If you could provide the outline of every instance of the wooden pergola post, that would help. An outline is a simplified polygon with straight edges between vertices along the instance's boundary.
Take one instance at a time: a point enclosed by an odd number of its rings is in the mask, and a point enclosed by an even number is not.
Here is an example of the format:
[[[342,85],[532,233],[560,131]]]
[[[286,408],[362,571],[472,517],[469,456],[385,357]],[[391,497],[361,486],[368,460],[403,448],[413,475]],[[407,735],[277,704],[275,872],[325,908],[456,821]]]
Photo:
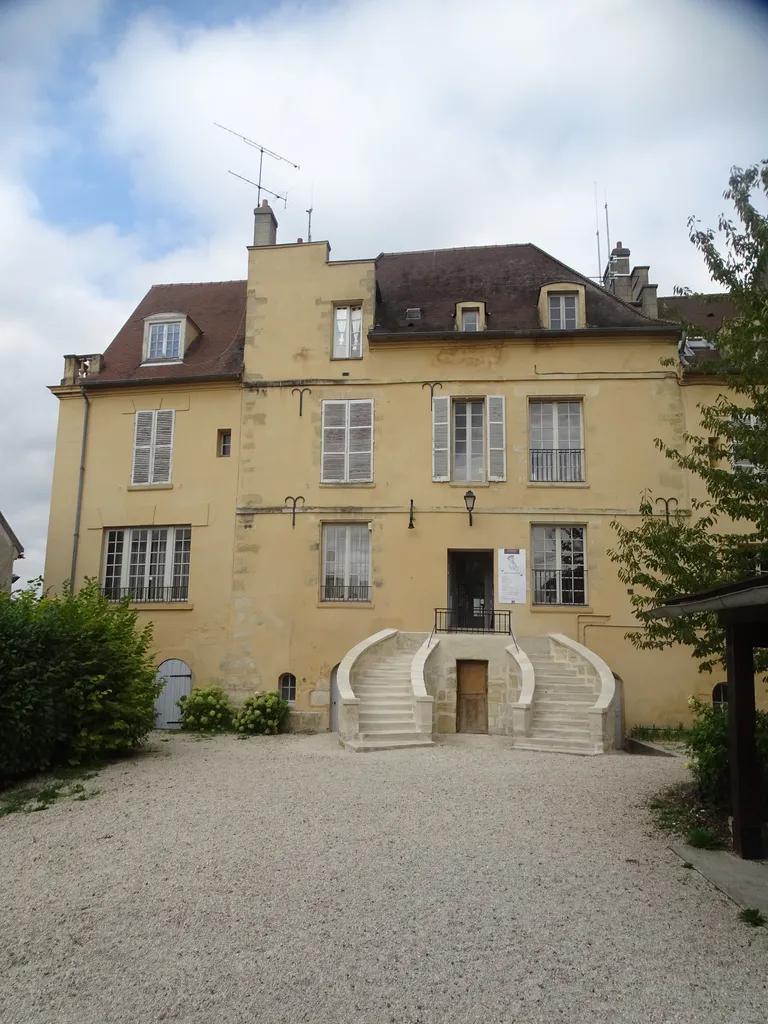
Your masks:
[[[759,637],[753,623],[725,622],[728,694],[730,785],[733,820],[733,837],[735,853],[745,859],[760,859],[763,854],[762,829],[762,799],[760,769],[757,754],[755,726],[754,648]],[[721,619],[730,617],[726,613]]]

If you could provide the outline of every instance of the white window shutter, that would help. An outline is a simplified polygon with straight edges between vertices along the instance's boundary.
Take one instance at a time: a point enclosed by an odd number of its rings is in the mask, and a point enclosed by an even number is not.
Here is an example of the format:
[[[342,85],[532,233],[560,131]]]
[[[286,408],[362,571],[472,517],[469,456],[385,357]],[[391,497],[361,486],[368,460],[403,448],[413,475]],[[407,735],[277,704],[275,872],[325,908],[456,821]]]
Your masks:
[[[449,396],[442,396],[433,398],[432,409],[432,480],[441,482],[450,480],[450,404],[451,400]]]
[[[170,483],[171,479],[175,410],[159,410],[154,413],[155,419],[154,443],[152,457],[152,473],[151,482],[155,484]]]
[[[488,435],[488,481],[506,481],[506,439],[505,416],[505,396],[492,395],[487,397]]]
[[[132,475],[131,479],[133,484],[146,484],[150,482],[151,457],[153,435],[154,411],[137,411],[135,415],[135,427],[132,470]]]
[[[346,478],[347,452],[347,401],[322,401],[322,428],[321,483],[344,482]]]
[[[373,482],[374,409],[373,400],[352,400],[347,403],[349,408],[348,449],[348,482]]]

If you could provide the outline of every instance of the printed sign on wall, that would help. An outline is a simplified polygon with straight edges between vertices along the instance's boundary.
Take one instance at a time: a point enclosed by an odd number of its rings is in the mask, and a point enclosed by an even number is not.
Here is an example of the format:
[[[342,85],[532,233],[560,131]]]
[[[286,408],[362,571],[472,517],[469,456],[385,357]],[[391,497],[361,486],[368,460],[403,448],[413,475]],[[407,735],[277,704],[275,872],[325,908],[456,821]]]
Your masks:
[[[498,592],[496,604],[526,604],[526,553],[524,549],[498,549]]]

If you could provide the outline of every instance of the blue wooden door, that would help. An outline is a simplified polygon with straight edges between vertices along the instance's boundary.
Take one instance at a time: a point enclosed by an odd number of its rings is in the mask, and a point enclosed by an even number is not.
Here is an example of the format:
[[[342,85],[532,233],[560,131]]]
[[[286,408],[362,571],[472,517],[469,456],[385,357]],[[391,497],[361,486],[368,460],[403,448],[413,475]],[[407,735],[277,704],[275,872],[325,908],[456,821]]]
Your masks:
[[[165,683],[155,703],[155,727],[159,729],[179,729],[181,724],[181,714],[177,703],[182,696],[187,696],[191,693],[192,679],[191,669],[186,663],[178,659],[170,659],[165,661],[159,666],[156,676],[156,681]]]

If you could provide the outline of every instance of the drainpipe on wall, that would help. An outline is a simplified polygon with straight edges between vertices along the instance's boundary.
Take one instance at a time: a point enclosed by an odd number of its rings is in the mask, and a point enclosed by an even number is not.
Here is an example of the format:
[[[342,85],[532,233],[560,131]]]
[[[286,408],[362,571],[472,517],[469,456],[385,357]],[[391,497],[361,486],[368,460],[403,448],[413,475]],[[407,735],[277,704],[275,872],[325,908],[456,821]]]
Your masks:
[[[75,519],[70,580],[70,590],[74,593],[77,560],[79,543],[79,536],[85,469],[85,460],[90,406],[90,402],[84,387],[81,387],[81,392],[85,402],[85,409],[84,413],[78,488]]]

